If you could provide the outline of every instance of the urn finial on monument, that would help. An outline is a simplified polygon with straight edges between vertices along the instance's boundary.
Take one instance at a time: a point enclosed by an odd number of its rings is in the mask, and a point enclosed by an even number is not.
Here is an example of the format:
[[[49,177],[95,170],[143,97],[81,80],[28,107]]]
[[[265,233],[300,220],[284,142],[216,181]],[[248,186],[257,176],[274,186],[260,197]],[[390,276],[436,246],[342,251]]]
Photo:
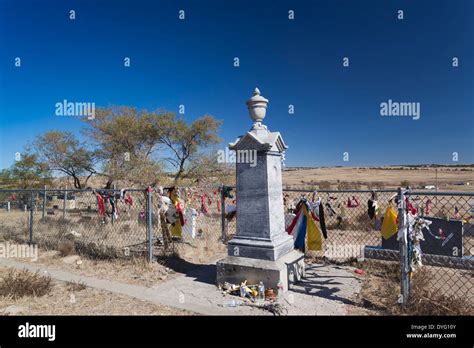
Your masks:
[[[267,107],[269,100],[261,96],[260,90],[257,88],[255,88],[253,95],[247,102],[247,106],[249,111],[250,116],[253,121],[253,125],[252,129],[266,129],[262,122],[265,117]]]
[[[253,96],[246,102],[250,116],[253,122],[252,128],[244,135],[237,138],[235,142],[229,144],[229,149],[235,151],[243,150],[270,151],[281,154],[288,148],[279,132],[270,132],[267,127],[263,124],[269,100],[261,96],[259,88],[255,88]]]

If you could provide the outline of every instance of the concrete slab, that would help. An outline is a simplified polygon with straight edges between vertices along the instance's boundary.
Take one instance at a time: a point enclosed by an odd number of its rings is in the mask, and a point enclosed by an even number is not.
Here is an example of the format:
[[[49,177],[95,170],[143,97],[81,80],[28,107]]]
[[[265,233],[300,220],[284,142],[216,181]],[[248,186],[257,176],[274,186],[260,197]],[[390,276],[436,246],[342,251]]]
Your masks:
[[[16,261],[16,260],[0,258],[0,265],[21,269],[25,268],[34,271],[47,272],[52,278],[64,281],[74,281],[84,283],[90,287],[125,295],[154,303],[158,303],[206,315],[272,315],[271,313],[261,308],[249,306],[245,304],[237,307],[222,307],[231,300],[242,301],[239,297],[221,293],[215,285],[216,265],[212,264],[198,266],[186,274],[150,287],[139,286],[80,275],[43,265]],[[306,265],[305,278],[297,284],[286,294],[282,304],[286,309],[284,314],[293,315],[346,315],[345,305],[353,303],[352,299],[360,290],[360,281],[353,273],[354,268],[341,266],[325,265],[313,265]]]

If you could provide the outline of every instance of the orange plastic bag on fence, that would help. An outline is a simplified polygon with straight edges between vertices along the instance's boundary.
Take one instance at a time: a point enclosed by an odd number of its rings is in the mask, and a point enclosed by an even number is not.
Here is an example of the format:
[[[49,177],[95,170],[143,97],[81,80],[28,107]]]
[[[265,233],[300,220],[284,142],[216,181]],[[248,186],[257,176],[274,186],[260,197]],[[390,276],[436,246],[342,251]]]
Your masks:
[[[397,221],[398,214],[396,212],[393,207],[389,206],[386,211],[381,229],[381,234],[384,239],[388,239],[396,233],[397,233],[398,228]]]

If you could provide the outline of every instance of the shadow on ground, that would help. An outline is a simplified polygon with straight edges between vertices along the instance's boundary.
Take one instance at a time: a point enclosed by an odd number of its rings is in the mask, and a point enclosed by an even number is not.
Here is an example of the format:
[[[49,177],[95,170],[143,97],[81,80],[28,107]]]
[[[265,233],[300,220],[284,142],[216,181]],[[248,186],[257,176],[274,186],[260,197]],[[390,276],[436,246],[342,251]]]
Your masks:
[[[325,299],[341,302],[345,304],[358,305],[350,298],[353,294],[347,290],[349,284],[356,279],[354,276],[348,276],[346,272],[340,275],[337,273],[340,273],[337,268],[327,268],[329,266],[311,264],[306,265],[305,276],[299,283],[295,284],[291,290],[293,292],[311,295],[321,297]],[[335,272],[328,272],[328,269]],[[343,287],[346,291],[342,291]]]
[[[349,284],[357,278],[349,274],[340,267],[329,267],[325,265],[306,264],[305,278],[301,281],[293,286],[292,292],[316,296],[329,300],[337,301],[345,304],[360,305],[351,298],[353,294],[348,290]],[[158,257],[157,261],[167,267],[190,278],[194,278],[194,281],[214,285],[216,284],[216,264],[197,264],[189,262],[178,257],[169,257]]]
[[[178,257],[172,256],[167,256],[165,257],[157,257],[157,261],[164,266],[169,268],[178,273],[183,273],[186,277],[195,278],[195,282],[200,282],[213,285],[216,285],[216,264],[198,264],[192,263]]]

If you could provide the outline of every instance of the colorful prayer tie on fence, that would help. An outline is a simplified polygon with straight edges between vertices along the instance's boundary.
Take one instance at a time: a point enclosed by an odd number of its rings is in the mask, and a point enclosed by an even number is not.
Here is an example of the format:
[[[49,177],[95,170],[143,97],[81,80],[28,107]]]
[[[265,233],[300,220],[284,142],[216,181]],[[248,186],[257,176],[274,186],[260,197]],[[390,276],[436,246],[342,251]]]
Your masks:
[[[398,228],[397,223],[397,218],[398,214],[396,212],[393,208],[394,207],[389,206],[386,211],[381,229],[381,234],[384,239],[388,239],[397,232]]]
[[[292,222],[288,227],[287,232],[294,237],[294,244],[295,248],[304,251],[306,242],[309,250],[322,250],[322,244],[321,233],[316,225],[309,212],[305,203],[301,201],[298,205],[296,216]]]
[[[100,217],[105,217],[105,205],[103,197],[99,194],[99,193],[95,192],[94,193],[97,199],[98,207],[98,212]]]
[[[170,229],[172,236],[181,238],[182,236],[182,227],[184,224],[184,219],[182,210],[179,198],[174,189],[173,191],[170,191],[170,198],[177,211],[178,217],[175,222],[171,225],[171,229]]]

